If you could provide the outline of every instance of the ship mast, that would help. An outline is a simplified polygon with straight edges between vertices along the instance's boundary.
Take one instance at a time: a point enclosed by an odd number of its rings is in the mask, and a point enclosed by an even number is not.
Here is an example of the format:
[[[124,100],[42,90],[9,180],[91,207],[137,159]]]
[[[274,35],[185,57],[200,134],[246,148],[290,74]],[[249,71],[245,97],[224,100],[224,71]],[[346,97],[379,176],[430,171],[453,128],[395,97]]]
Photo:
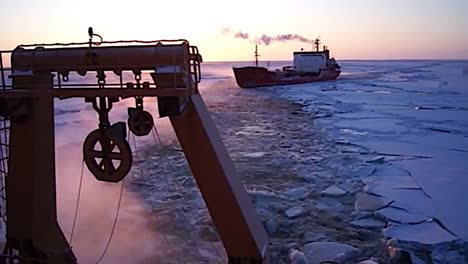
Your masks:
[[[258,67],[258,57],[261,55],[258,55],[258,48],[256,43],[255,48],[255,66]]]
[[[321,39],[317,38],[316,39],[314,43],[314,47],[315,45],[316,52],[319,52],[320,40]]]

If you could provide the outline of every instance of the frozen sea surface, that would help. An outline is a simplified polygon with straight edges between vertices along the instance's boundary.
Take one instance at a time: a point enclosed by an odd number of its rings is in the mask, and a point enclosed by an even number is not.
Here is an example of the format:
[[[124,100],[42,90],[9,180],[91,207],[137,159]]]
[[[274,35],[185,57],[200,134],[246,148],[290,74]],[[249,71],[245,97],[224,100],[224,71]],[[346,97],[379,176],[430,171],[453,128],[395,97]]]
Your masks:
[[[389,173],[382,173],[378,169],[372,174],[375,187],[369,191],[393,200],[393,206],[399,206],[411,211],[436,218],[451,232],[464,240],[468,240],[468,208],[466,204],[468,184],[468,61],[342,61],[343,73],[337,81],[271,88],[279,95],[306,105],[310,113],[318,117],[316,124],[318,128],[327,130],[336,137],[380,155],[394,168],[399,169]],[[395,188],[395,183],[407,181],[409,176],[419,188]]]
[[[468,183],[468,61],[449,62],[439,61],[346,61],[341,63],[344,71],[338,80],[329,82],[261,88],[273,96],[278,96],[303,104],[310,115],[316,117],[313,126],[330,134],[343,148],[343,153],[356,152],[370,169],[360,175],[368,185],[368,192],[391,199],[392,211],[381,213],[388,218],[410,220],[417,216],[422,219],[435,217],[450,232],[460,238],[468,241],[468,208],[466,204]],[[79,177],[81,166],[81,147],[84,137],[97,126],[97,116],[90,106],[79,99],[56,101],[56,133],[57,173],[59,218],[66,234],[70,233]],[[91,175],[85,171],[84,188],[78,218],[74,249],[81,259],[92,262],[101,251],[108,237],[101,233],[94,235],[89,227],[94,226],[109,233],[115,210],[118,187],[110,184],[97,184]],[[145,222],[148,208],[132,193],[125,192],[124,207],[126,221],[118,227],[120,236],[113,240],[121,242],[113,244],[114,249],[129,249],[113,251],[119,253],[105,258],[103,263],[114,263],[116,259],[135,258],[127,253],[138,248],[154,252],[154,247],[163,247],[164,242],[149,236],[150,223]],[[205,63],[202,70],[203,74],[201,90],[216,89],[216,83],[233,77],[231,66],[241,66],[247,63]],[[117,104],[112,112],[111,120],[126,120],[126,107],[134,104],[131,98]],[[144,138],[132,143],[142,147],[153,139]],[[152,113],[156,112],[156,102],[152,99],[149,109]],[[126,237],[141,236],[141,242],[129,241]],[[167,120],[157,119],[157,123],[168,128]],[[272,63],[271,67],[282,66],[284,63]],[[372,154],[378,158],[368,158],[365,154]],[[398,215],[398,209],[403,209],[405,214]],[[170,134],[170,128],[162,131]],[[94,247],[88,246],[92,239]],[[248,155],[262,155],[257,152]]]

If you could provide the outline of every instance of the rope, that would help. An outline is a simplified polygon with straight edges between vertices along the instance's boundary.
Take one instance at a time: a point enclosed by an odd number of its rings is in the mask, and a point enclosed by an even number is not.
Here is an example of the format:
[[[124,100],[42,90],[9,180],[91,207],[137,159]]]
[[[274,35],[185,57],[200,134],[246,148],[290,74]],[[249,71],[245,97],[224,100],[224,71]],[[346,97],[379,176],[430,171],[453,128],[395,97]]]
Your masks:
[[[76,224],[79,206],[79,204],[81,196],[82,185],[84,170],[84,157],[82,161],[80,180],[79,183],[77,198],[76,202],[74,218],[71,231],[69,245],[70,243],[70,249],[73,241],[74,232]]]
[[[164,147],[159,133],[155,124],[153,127],[154,128],[153,133],[153,138],[157,139],[157,142],[161,147],[162,150]],[[167,167],[165,166],[172,167],[169,160],[166,155],[164,155],[163,170],[164,171],[166,180],[168,179],[168,174]],[[198,242],[197,244],[198,239],[194,239],[193,237],[193,233],[191,231],[192,240],[197,248],[196,252],[200,259],[204,259],[203,258],[198,250]],[[223,258],[218,251],[217,247],[215,245],[211,244],[216,254],[219,258],[220,260],[225,261],[222,263],[226,263],[226,262]],[[176,188],[179,193],[183,193],[179,185],[176,180],[176,185],[175,183]],[[186,218],[187,218],[185,212],[184,214],[181,210],[177,210]]]
[[[156,124],[156,122],[154,122],[152,133],[155,140],[155,143],[159,145],[162,151],[163,147],[162,142],[157,131]],[[166,155],[163,155],[165,161],[163,161],[162,165],[163,168],[164,178],[166,182],[166,186],[170,187],[168,173],[166,165]],[[171,245],[168,241],[167,237],[164,235],[163,235],[165,238],[170,248],[172,254],[177,258],[178,258],[177,255],[175,255]],[[155,135],[157,135],[157,141],[156,143],[156,139]],[[176,260],[179,262],[180,262],[178,259]],[[155,132],[156,130],[156,134]]]
[[[113,223],[111,232],[107,242],[106,246],[104,250],[97,261],[96,264],[98,264],[101,262],[108,250],[114,234],[120,209],[122,200],[124,187],[124,183],[125,179],[124,179],[121,184],[119,199],[115,216]]]
[[[160,40],[153,40],[149,41],[135,40],[126,40],[108,41],[92,42],[93,45],[110,44],[127,44],[131,43],[146,44],[155,44],[165,42],[170,43],[175,42],[179,42],[188,43],[188,41],[184,39],[177,39],[171,40],[164,39]],[[18,47],[24,48],[25,47],[41,47],[62,46],[76,46],[89,45],[89,42],[72,42],[70,43],[54,43],[44,44],[46,43],[38,44],[29,44],[19,45]]]
[[[123,194],[124,181],[122,181],[120,191],[119,198],[115,215],[112,226],[111,232],[108,239],[105,247],[103,251],[96,262],[96,264],[99,264],[102,260],[106,254],[108,250],[114,234],[117,222],[118,216],[120,211]],[[69,241],[70,249],[72,244],[75,228],[76,226],[79,207],[79,203],[81,199],[82,184],[83,180],[84,170],[84,164],[85,162],[83,158],[82,162],[80,179],[77,198],[73,223],[70,238],[70,243]]]
[[[122,181],[120,191],[119,198],[115,215],[114,220],[112,226],[111,232],[108,239],[105,247],[103,251],[100,256],[96,262],[96,264],[99,264],[102,260],[106,254],[109,248],[114,235],[118,217],[120,211],[123,195],[124,186],[125,178]],[[130,131],[128,131],[128,138],[130,135]]]
[[[180,263],[180,260],[178,259],[178,255],[176,255],[174,250],[169,240],[166,235],[162,234],[163,237],[165,241],[169,248],[171,256],[172,254],[178,263]],[[138,146],[136,146],[135,135],[131,134],[133,135],[135,148]],[[166,186],[169,186],[169,184],[166,176]],[[159,220],[159,216],[157,215],[156,216]],[[156,139],[153,134],[154,139],[156,140]],[[130,136],[130,132],[129,130],[129,134]]]

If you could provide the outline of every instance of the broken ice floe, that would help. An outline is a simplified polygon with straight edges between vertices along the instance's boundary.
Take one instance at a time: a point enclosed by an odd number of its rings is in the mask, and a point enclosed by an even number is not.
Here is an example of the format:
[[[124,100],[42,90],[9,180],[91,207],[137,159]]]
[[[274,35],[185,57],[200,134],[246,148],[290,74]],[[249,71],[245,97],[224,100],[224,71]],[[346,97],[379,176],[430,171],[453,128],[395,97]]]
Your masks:
[[[361,253],[360,249],[348,245],[335,242],[311,242],[313,243],[306,244],[303,249],[304,254],[308,260],[309,264],[319,264],[326,261],[334,261],[340,263],[352,259],[356,257]]]
[[[247,136],[255,134],[268,135],[273,135],[277,132],[272,131],[272,130],[259,126],[243,126],[245,127],[241,127],[235,134],[236,135],[243,135]]]
[[[294,206],[285,211],[285,215],[289,218],[296,218],[308,214],[308,210],[305,208],[301,206]]]
[[[309,263],[306,258],[304,254],[300,251],[296,249],[292,250],[291,250],[289,254],[289,259],[291,264],[309,264]]]
[[[290,189],[284,192],[283,195],[293,200],[302,200],[306,198],[310,195],[310,188],[306,187],[299,187],[291,189]]]
[[[258,158],[263,156],[268,153],[264,152],[240,152],[239,155],[244,157],[251,158]]]
[[[338,212],[340,213],[345,211],[346,210],[343,204],[340,202],[334,199],[327,198],[323,198],[318,201],[316,205],[314,205],[314,208],[320,211],[334,212]]]
[[[455,236],[442,227],[435,221],[428,221],[423,223],[408,225],[394,225],[384,230],[385,236],[390,239],[394,238],[400,243],[414,246],[418,248],[430,248],[435,246],[439,246],[445,244],[451,243],[459,239],[459,238]]]
[[[327,236],[323,233],[317,232],[306,232],[305,234],[304,232],[303,239],[304,243],[307,243],[320,241],[327,240]]]
[[[431,199],[414,180],[409,174],[401,170],[393,169],[383,166],[379,166],[373,174],[377,176],[370,178],[364,178],[363,181],[366,185],[364,189],[367,193],[382,197],[384,197],[393,201],[392,206],[402,208],[406,210],[427,215],[434,215],[434,210]],[[388,176],[393,172],[396,176]],[[403,175],[405,173],[408,175]]]
[[[321,192],[321,193],[323,196],[338,197],[345,195],[347,192],[348,191],[341,189],[343,188],[337,187],[339,186],[332,185]]]
[[[379,196],[366,193],[359,193],[356,195],[355,208],[356,210],[363,211],[373,211],[378,210],[387,206],[392,202],[388,199],[383,197],[379,197]]]
[[[359,264],[378,264],[378,263],[371,259],[367,260],[365,260],[358,263]]]
[[[385,162],[385,157],[383,156],[378,156],[376,157],[375,157],[365,160],[366,163],[376,163],[381,164]]]
[[[434,251],[431,253],[431,257],[432,263],[437,264],[466,264],[467,262],[465,257],[458,252],[453,250],[449,251],[440,251],[436,250],[438,251]]]
[[[368,133],[364,131],[360,131],[353,129],[345,128],[341,128],[340,131],[344,133],[349,134],[360,136],[366,136]]]
[[[426,221],[430,218],[421,214],[413,213],[411,213],[407,211],[402,209],[390,206],[379,210],[375,212],[376,217],[385,221],[393,222],[397,223],[406,224],[413,224],[420,223]]]
[[[369,229],[381,229],[385,227],[386,225],[386,223],[376,219],[372,218],[363,218],[361,219],[355,220],[350,223],[352,225],[356,227],[364,228]]]

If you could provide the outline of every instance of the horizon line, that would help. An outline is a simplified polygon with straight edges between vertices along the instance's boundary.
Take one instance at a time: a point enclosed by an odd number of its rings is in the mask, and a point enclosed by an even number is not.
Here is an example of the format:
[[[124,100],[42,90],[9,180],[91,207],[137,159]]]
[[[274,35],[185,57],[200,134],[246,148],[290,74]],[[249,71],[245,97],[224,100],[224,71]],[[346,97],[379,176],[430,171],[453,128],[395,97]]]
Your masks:
[[[468,58],[457,59],[449,58],[443,58],[445,59],[437,58],[418,59],[406,58],[401,58],[399,59],[343,59],[337,60],[337,62],[344,61],[448,61],[453,62],[460,61],[460,62],[464,61],[468,61]],[[209,63],[228,62],[252,62],[255,60],[206,60],[208,61],[203,61],[203,63]],[[257,62],[292,62],[292,60],[286,60],[260,60]]]

